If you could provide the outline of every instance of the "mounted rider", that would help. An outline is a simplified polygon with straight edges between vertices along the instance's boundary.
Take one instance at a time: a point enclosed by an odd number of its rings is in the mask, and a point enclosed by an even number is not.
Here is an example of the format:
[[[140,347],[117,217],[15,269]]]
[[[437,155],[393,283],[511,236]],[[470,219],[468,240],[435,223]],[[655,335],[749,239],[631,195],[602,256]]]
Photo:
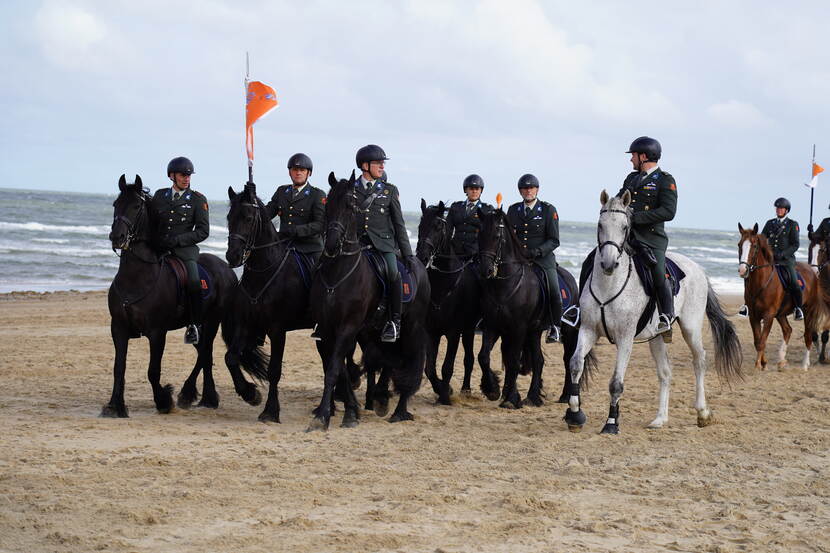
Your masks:
[[[830,236],[830,217],[827,217],[822,220],[817,229],[814,229],[812,223],[808,225],[808,239],[811,241],[821,241],[826,242]],[[827,209],[830,209],[829,205]]]
[[[557,271],[557,266],[554,250],[560,245],[558,213],[552,204],[538,199],[539,180],[533,174],[525,174],[518,181],[518,189],[524,200],[510,206],[507,213],[508,221],[513,228],[522,247],[522,254],[545,271],[549,302],[550,327],[546,339],[546,343],[560,342],[560,321],[562,313],[562,301]]]
[[[311,185],[308,181],[313,172],[313,162],[305,153],[296,153],[290,157],[287,163],[288,173],[292,183],[278,187],[265,208],[265,215],[270,220],[279,215],[279,239],[291,239],[291,244],[297,251],[306,254],[315,265],[324,249],[323,234],[325,222],[325,204],[326,194],[322,190]]]
[[[773,251],[775,264],[785,267],[789,277],[789,292],[795,307],[793,314],[794,320],[804,320],[802,294],[798,281],[795,265],[795,253],[799,247],[799,224],[788,217],[792,204],[784,197],[776,199],[774,203],[776,211],[776,217],[767,221],[761,232],[766,237]]]
[[[176,157],[169,162],[167,168],[167,176],[173,183],[171,187],[157,190],[152,199],[151,206],[158,222],[156,233],[157,241],[161,250],[168,250],[183,262],[187,271],[187,292],[190,322],[185,333],[185,344],[198,344],[202,326],[202,303],[201,284],[197,262],[199,255],[198,243],[209,237],[209,209],[206,197],[190,187],[191,175],[195,172],[193,164],[187,157]]]
[[[385,266],[386,287],[388,292],[389,312],[389,319],[382,332],[381,338],[382,342],[396,342],[400,334],[402,306],[402,286],[400,274],[397,267],[396,250],[400,251],[401,256],[410,266],[414,259],[405,226],[399,199],[399,193],[396,186],[384,180],[385,161],[389,159],[380,146],[371,144],[360,148],[356,154],[356,164],[363,174],[355,184],[355,189],[358,207],[364,215],[362,229],[358,229],[360,242],[364,245],[372,247],[382,256]]]
[[[481,201],[480,197],[484,188],[484,181],[478,174],[472,174],[463,179],[463,190],[466,196],[466,200],[453,202],[448,212],[447,221],[450,226],[452,234],[451,244],[454,252],[463,259],[472,259],[478,255],[478,235],[480,231],[481,224],[478,213],[479,208],[485,213],[493,210],[493,206]]]

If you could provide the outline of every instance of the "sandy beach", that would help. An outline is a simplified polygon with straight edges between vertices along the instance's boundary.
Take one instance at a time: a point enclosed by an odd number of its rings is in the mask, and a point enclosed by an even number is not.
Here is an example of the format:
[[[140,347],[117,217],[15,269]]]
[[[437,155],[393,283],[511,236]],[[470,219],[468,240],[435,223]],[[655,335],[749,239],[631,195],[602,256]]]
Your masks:
[[[416,421],[394,425],[365,412],[358,429],[339,428],[340,410],[327,433],[304,433],[322,386],[321,365],[307,330],[289,334],[281,388],[282,425],[257,423],[259,411],[236,396],[223,362],[224,343],[215,344],[216,375],[221,404],[218,411],[198,408],[157,415],[146,378],[147,340],[130,341],[126,397],[132,418],[119,420],[97,418],[111,391],[112,350],[105,292],[17,293],[0,296],[0,426],[0,552],[159,551],[426,552],[523,551],[830,551],[830,366],[814,365],[806,372],[800,370],[802,325],[796,322],[788,369],[753,370],[754,351],[748,321],[733,317],[743,343],[745,382],[721,383],[712,367],[707,375],[708,400],[718,422],[706,428],[696,427],[690,355],[678,332],[670,353],[674,368],[669,424],[659,431],[644,428],[656,411],[656,376],[646,343],[635,346],[622,400],[621,435],[599,435],[607,410],[607,386],[615,347],[603,342],[598,348],[600,374],[583,398],[589,424],[581,434],[570,433],[561,419],[566,406],[550,402],[539,408],[504,411],[475,391],[450,407],[438,406],[426,381],[411,405]],[[169,334],[161,381],[180,388],[196,356],[179,331]],[[562,381],[561,345],[545,346],[547,398],[554,400]],[[767,352],[775,359],[781,331],[773,330]],[[740,298],[721,298],[733,314]],[[454,389],[460,389],[461,364],[457,361]],[[520,391],[525,392],[530,378],[520,377]],[[495,351],[493,365],[501,373],[500,355]],[[707,324],[706,346],[713,359]]]

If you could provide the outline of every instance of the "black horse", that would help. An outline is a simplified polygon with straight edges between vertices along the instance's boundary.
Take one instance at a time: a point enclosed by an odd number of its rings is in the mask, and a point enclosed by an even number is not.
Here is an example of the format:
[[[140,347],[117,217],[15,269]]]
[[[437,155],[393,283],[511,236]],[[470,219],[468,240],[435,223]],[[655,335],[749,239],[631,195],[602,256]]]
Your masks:
[[[532,377],[526,400],[536,407],[544,404],[544,394],[542,386],[542,374],[544,358],[541,346],[541,335],[549,323],[547,301],[540,288],[540,281],[534,273],[531,262],[521,254],[521,246],[504,212],[500,208],[490,213],[478,210],[482,226],[479,234],[480,270],[484,278],[482,308],[486,327],[499,334],[502,341],[502,355],[505,368],[505,379],[500,406],[506,408],[521,408],[522,402],[516,387],[517,376],[521,373],[523,365],[531,369]],[[569,361],[575,350],[578,332],[577,328],[565,325],[562,335],[565,382],[558,402],[567,403],[570,380]],[[574,299],[578,297],[576,281],[570,273],[562,271],[558,274]],[[586,371],[590,372],[596,364],[593,355],[586,356]],[[583,378],[583,386],[588,380]]]
[[[453,373],[455,359],[460,339],[464,349],[464,375],[461,392],[469,394],[471,390],[470,382],[474,361],[473,345],[476,325],[482,316],[480,302],[482,292],[480,280],[473,261],[460,258],[451,245],[452,230],[446,218],[446,207],[443,201],[429,207],[422,198],[421,205],[422,216],[418,229],[418,241],[416,251],[419,260],[426,266],[431,286],[430,310],[427,319],[428,347],[425,371],[440,404],[450,405],[452,390],[450,383]],[[489,360],[490,353],[497,337],[485,328],[479,356],[482,372],[480,389],[487,398],[494,401],[500,398],[500,382],[495,373],[490,369]],[[442,336],[447,338],[447,347],[440,379],[436,373],[438,347]]]
[[[349,180],[337,180],[332,172],[329,176],[330,190],[326,206],[327,231],[324,250],[320,265],[312,281],[311,299],[312,315],[321,338],[317,345],[325,373],[323,394],[308,430],[327,429],[331,418],[335,386],[344,373],[344,365],[358,341],[364,354],[364,363],[368,371],[367,408],[372,405],[379,416],[385,416],[389,396],[388,383],[390,379],[399,395],[399,401],[389,422],[412,420],[413,416],[407,410],[408,399],[418,390],[424,369],[426,337],[424,323],[429,303],[430,287],[424,266],[416,261],[411,268],[415,286],[415,296],[404,306],[400,339],[393,343],[381,343],[379,339],[385,317],[382,287],[358,238],[358,216],[361,212],[355,194],[355,176],[353,172]],[[358,425],[359,409],[353,390],[349,387],[344,394],[345,412],[341,426],[352,427]],[[380,370],[379,383],[374,387],[373,374]]]
[[[155,216],[150,206],[151,198],[143,188],[140,177],[136,176],[135,183],[127,184],[123,174],[119,181],[120,194],[114,203],[114,218],[109,238],[114,250],[121,250],[119,269],[109,289],[108,304],[111,317],[111,334],[115,348],[114,381],[111,399],[102,409],[101,417],[128,417],[128,411],[124,399],[126,359],[129,339],[146,335],[150,344],[150,358],[148,373],[158,413],[169,413],[173,406],[172,385],[160,385],[161,361],[168,331],[183,327],[188,323],[183,290],[165,258],[156,252],[152,230],[156,228]],[[201,254],[198,262],[210,274],[211,290],[203,304],[204,312],[203,331],[197,349],[197,360],[178,397],[178,406],[187,409],[198,397],[196,382],[199,372],[204,371],[202,398],[199,406],[218,408],[219,398],[212,375],[213,343],[228,306],[228,301],[237,285],[237,278],[228,265],[213,255]],[[265,377],[265,366],[256,350],[245,353],[244,369],[257,378]],[[261,401],[257,393],[245,399],[251,403]],[[232,330],[223,324],[223,339]]]

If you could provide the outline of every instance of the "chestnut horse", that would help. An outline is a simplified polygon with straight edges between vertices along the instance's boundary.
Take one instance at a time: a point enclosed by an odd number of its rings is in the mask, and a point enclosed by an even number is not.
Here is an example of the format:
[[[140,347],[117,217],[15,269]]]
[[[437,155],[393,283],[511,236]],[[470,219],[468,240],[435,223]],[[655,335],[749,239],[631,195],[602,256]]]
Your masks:
[[[755,369],[765,369],[767,364],[765,353],[766,342],[774,320],[777,320],[782,329],[783,339],[779,352],[778,368],[783,370],[787,365],[786,356],[788,343],[793,330],[786,317],[795,309],[791,297],[777,276],[774,261],[773,252],[765,236],[758,233],[758,223],[750,229],[744,229],[739,222],[740,239],[738,243],[739,265],[739,274],[744,280],[744,298],[753,332],[755,346],[757,353]],[[826,302],[827,297],[819,284],[817,276],[806,263],[797,263],[795,268],[806,284],[803,294],[805,316],[804,323],[804,335],[805,349],[802,366],[805,371],[810,366],[810,351],[813,341],[813,335],[821,330],[830,319],[830,314]]]
[[[814,234],[810,241],[808,253],[808,261],[811,267],[817,276],[821,287],[825,294],[830,294],[830,247],[829,240],[825,240]],[[830,338],[830,322],[822,328],[819,343],[819,336],[817,333],[812,336],[813,340],[816,344],[818,352],[818,361],[823,364],[830,364],[827,354],[827,345]]]

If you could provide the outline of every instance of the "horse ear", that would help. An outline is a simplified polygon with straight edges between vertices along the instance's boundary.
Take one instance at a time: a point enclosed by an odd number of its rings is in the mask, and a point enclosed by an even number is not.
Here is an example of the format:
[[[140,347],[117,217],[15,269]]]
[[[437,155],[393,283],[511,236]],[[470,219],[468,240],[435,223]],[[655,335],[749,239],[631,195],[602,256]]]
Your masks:
[[[758,223],[756,222],[753,227],[752,232],[753,235],[758,233]]]
[[[356,181],[355,174],[355,170],[353,169],[349,180],[349,184],[353,186]]]
[[[742,223],[738,222],[738,228],[739,232],[743,233],[744,229],[741,224]]]
[[[229,186],[228,189],[228,196],[230,200],[233,200],[236,196],[237,195],[233,189],[232,186]]]
[[[604,207],[607,202],[609,197],[607,191],[603,189],[600,196],[600,200],[601,206],[603,206]]]
[[[427,205],[424,199],[422,197],[420,205],[422,213],[423,214],[427,213],[426,212]]]
[[[134,186],[139,190],[143,189],[143,184],[140,175],[136,174],[135,177]]]
[[[333,171],[328,175],[328,180],[330,187],[334,187],[337,183],[337,180]]]
[[[124,192],[126,188],[126,181],[125,174],[122,174],[120,178],[118,184],[120,192]]]
[[[445,205],[444,201],[439,201],[439,202],[437,205],[438,210],[442,213],[443,213],[446,207],[446,203]]]
[[[624,194],[623,192],[622,200],[624,208],[628,208],[631,203],[632,199],[631,194],[629,190],[625,190]]]

